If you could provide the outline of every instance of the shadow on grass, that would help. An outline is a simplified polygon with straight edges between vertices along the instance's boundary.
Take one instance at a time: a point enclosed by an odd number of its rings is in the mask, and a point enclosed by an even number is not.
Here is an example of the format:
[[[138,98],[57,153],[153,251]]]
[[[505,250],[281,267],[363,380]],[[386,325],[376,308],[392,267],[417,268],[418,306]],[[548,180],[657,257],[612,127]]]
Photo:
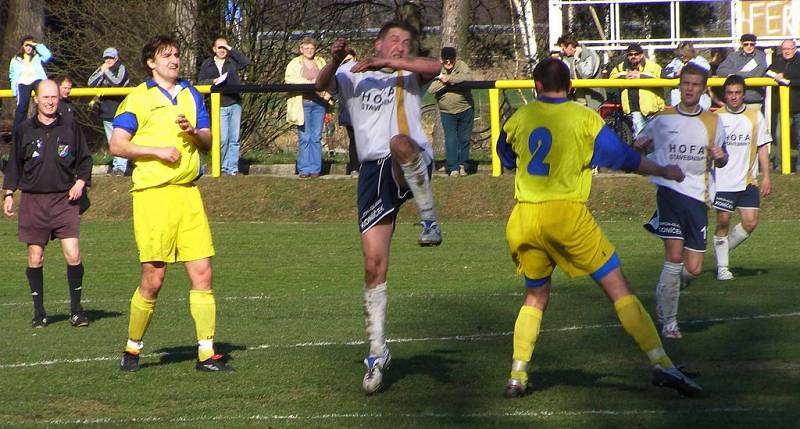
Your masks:
[[[94,322],[102,319],[109,318],[114,318],[122,316],[121,312],[114,311],[96,310],[84,310],[84,314],[89,318],[90,322]],[[49,315],[47,316],[49,324],[58,323],[64,321],[68,321],[70,314],[56,314],[54,315]]]
[[[762,268],[749,268],[739,267],[737,268],[732,268],[731,270],[735,277],[750,277],[768,274],[769,270]]]
[[[156,350],[153,352],[161,355],[158,362],[146,363],[142,364],[141,367],[157,366],[161,365],[192,361],[197,359],[197,346],[179,346],[177,347],[167,347]],[[225,358],[229,361],[233,360],[229,353],[239,350],[246,350],[245,346],[226,343],[215,343],[214,346],[217,353],[226,355]]]
[[[451,365],[459,365],[465,362],[459,359],[453,359],[444,355],[456,353],[451,350],[434,350],[429,354],[416,355],[410,358],[405,359],[401,358],[393,358],[391,366],[387,373],[387,377],[384,381],[384,390],[390,389],[392,384],[408,376],[415,375],[426,375],[441,383],[449,383],[453,380],[451,374]]]
[[[540,370],[531,374],[531,385],[533,393],[544,391],[553,387],[564,386],[594,388],[598,386],[636,393],[642,393],[645,389],[632,386],[628,383],[612,381],[619,375],[612,373],[607,373],[591,372],[575,369],[560,369],[558,370]],[[647,383],[643,383],[642,386],[649,384],[649,379]]]

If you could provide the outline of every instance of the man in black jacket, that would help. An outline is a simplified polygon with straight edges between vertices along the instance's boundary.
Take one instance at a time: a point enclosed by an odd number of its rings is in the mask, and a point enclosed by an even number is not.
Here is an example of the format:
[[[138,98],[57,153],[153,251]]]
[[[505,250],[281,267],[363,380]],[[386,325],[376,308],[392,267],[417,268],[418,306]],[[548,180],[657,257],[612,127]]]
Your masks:
[[[43,328],[48,324],[43,303],[43,269],[44,247],[50,239],[59,238],[67,265],[67,278],[70,296],[70,323],[74,326],[88,326],[89,320],[84,314],[80,303],[84,270],[79,249],[79,203],[91,178],[92,159],[82,132],[76,122],[58,113],[59,87],[52,79],[39,82],[34,100],[37,106],[37,114],[27,119],[16,129],[3,184],[3,208],[6,216],[13,216],[14,191],[21,189],[19,213],[19,240],[28,245],[28,263],[26,272],[29,283],[35,311],[32,323],[33,328]]]
[[[126,68],[119,58],[119,54],[116,48],[110,47],[103,51],[103,62],[88,79],[88,87],[123,87],[128,86],[130,82]],[[118,96],[108,96],[100,98],[99,111],[100,118],[103,122],[105,133],[109,143],[113,129],[112,124],[117,108],[124,97]],[[127,159],[120,157],[114,157],[112,165],[112,174],[119,175],[124,175],[127,169],[128,163]]]
[[[788,39],[781,43],[780,52],[776,52],[767,74],[780,83],[791,82],[790,89],[790,135],[791,147],[800,147],[800,86],[800,54],[798,54],[797,45],[794,40]],[[775,113],[776,117],[774,121],[775,127],[774,137],[775,149],[774,166],[776,170],[781,168],[781,154],[780,145],[781,137],[779,116],[776,108]],[[792,171],[800,170],[800,155],[798,155],[795,165],[791,166]],[[773,106],[779,106],[777,99]],[[772,92],[777,97],[777,90]]]
[[[201,66],[198,76],[199,84],[211,84],[218,87],[229,85],[240,85],[239,71],[250,64],[250,60],[238,50],[231,47],[225,38],[219,37],[214,42],[213,47],[214,57],[205,60]],[[223,175],[239,175],[238,165],[239,161],[239,136],[242,107],[240,94],[221,94],[220,126],[220,140],[221,170]]]

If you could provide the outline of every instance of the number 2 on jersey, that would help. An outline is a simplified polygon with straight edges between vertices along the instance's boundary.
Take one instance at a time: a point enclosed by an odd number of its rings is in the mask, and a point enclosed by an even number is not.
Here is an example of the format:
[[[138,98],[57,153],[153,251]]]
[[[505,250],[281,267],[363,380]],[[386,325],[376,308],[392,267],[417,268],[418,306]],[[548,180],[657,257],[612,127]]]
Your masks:
[[[552,136],[548,128],[540,127],[533,130],[529,137],[528,143],[529,149],[532,155],[532,158],[527,167],[527,171],[530,175],[539,176],[549,176],[550,169],[550,165],[544,161],[550,150],[552,145]]]

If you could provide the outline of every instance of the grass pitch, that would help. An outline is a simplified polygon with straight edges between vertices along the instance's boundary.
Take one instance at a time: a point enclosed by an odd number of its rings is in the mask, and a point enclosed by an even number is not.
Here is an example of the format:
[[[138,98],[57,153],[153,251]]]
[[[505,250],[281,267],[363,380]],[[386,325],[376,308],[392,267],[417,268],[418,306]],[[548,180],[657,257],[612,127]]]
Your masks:
[[[774,220],[763,222],[750,240],[731,254],[734,282],[713,280],[713,252],[707,253],[705,273],[682,295],[680,313],[685,339],[664,344],[675,360],[702,374],[698,379],[707,392],[691,400],[651,386],[647,361],[619,326],[611,305],[587,277],[571,280],[556,272],[554,292],[531,368],[535,392],[529,397],[508,401],[501,396],[511,360],[511,332],[524,290],[506,251],[503,222],[445,223],[442,247],[417,248],[416,226],[399,224],[391,253],[387,334],[394,354],[384,393],[365,398],[360,389],[366,347],[361,305],[362,264],[356,226],[350,223],[276,224],[237,222],[212,224],[218,256],[214,260],[218,317],[217,348],[233,357],[234,374],[210,374],[194,371],[194,330],[187,306],[188,282],[180,266],[170,267],[146,341],[139,373],[121,373],[116,365],[126,337],[129,301],[138,281],[139,270],[129,222],[84,221],[81,245],[86,268],[84,306],[93,322],[88,328],[71,328],[67,319],[68,306],[64,263],[57,242],[48,246],[45,264],[45,303],[52,324],[42,331],[30,328],[31,304],[24,272],[26,257],[24,246],[16,241],[16,222],[0,222],[5,254],[0,263],[5,278],[0,293],[0,381],[0,427],[197,427],[211,425],[226,427],[590,427],[597,428],[664,427],[795,427],[798,417],[800,294],[797,284],[798,224]],[[661,242],[642,231],[639,221],[603,222],[603,227],[620,252],[624,270],[648,310],[653,310],[653,289],[661,268]]]

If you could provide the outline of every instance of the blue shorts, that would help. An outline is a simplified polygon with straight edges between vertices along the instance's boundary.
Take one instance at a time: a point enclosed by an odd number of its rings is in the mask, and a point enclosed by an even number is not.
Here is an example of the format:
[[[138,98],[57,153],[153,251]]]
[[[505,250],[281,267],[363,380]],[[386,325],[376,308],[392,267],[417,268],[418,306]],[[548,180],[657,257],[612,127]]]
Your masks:
[[[359,172],[357,201],[359,213],[359,230],[363,234],[387,216],[392,216],[392,222],[395,222],[397,212],[402,204],[413,196],[409,188],[400,187],[393,174],[391,155],[379,160],[362,162]],[[432,171],[432,163],[430,163],[427,170],[429,178]]]
[[[719,211],[732,212],[737,208],[748,209],[760,209],[760,202],[759,187],[752,185],[748,185],[744,191],[732,192],[717,192],[714,200],[713,207]]]
[[[657,210],[647,224],[643,224],[645,229],[663,239],[676,239],[684,241],[684,248],[696,252],[705,252],[707,243],[706,234],[708,225],[707,208],[704,203],[684,195],[669,188],[658,186],[657,191]]]

